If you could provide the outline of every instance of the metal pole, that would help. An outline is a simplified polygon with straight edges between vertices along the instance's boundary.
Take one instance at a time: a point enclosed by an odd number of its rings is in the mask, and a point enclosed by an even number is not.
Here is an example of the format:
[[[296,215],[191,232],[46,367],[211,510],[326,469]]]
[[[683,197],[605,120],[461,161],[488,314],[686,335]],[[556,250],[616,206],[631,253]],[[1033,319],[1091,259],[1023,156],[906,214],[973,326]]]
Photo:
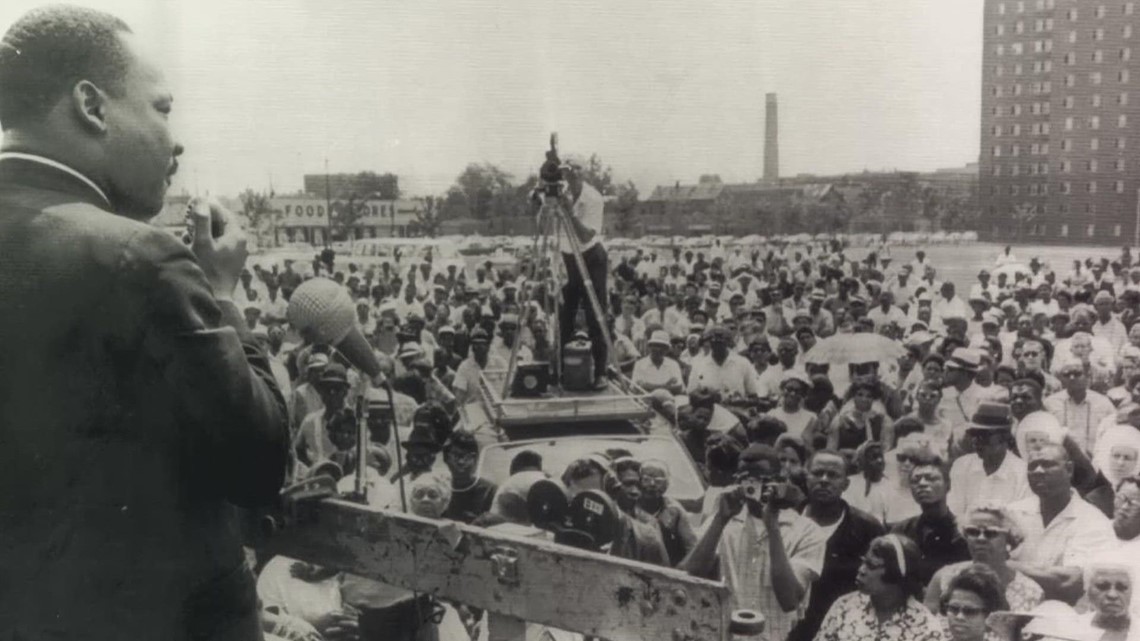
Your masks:
[[[330,186],[330,180],[328,168],[328,160],[326,156],[325,161],[325,172],[326,194],[326,204],[327,226],[325,238],[325,247],[329,247],[331,243],[332,225],[331,195]]]
[[[1134,238],[1133,247],[1140,247],[1140,188],[1137,191],[1137,196],[1136,215],[1134,227]]]

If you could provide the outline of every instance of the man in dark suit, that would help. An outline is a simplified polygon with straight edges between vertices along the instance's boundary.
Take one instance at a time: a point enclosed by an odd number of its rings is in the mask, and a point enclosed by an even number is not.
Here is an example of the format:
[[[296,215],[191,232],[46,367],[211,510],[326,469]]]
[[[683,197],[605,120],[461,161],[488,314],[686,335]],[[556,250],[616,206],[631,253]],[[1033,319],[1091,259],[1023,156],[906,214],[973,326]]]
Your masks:
[[[802,513],[821,527],[828,536],[825,559],[819,579],[813,585],[804,616],[788,636],[789,641],[810,641],[814,639],[824,618],[831,606],[840,596],[854,591],[857,587],[855,581],[861,561],[873,539],[885,533],[883,526],[872,516],[847,504],[841,497],[849,485],[846,460],[840,452],[831,450],[819,450],[810,457],[806,466],[807,474],[808,500]]]
[[[0,639],[258,639],[261,635],[253,578],[244,564],[236,506],[254,507],[274,499],[284,479],[287,447],[286,408],[267,361],[230,298],[247,255],[241,229],[217,206],[199,205],[195,211],[196,237],[192,248],[144,222],[159,211],[182,148],[173,139],[166,123],[173,100],[135,35],[117,18],[87,9],[57,6],[34,10],[15,22],[0,43],[0,281],[0,506]]]

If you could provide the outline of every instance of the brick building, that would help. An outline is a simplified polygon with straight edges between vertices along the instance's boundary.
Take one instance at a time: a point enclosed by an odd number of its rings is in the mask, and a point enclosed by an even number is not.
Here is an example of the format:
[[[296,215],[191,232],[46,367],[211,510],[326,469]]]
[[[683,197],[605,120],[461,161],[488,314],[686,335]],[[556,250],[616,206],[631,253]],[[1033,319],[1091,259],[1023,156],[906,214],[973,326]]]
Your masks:
[[[1122,0],[985,0],[979,196],[983,215],[978,229],[984,240],[1116,244],[1131,241],[1136,233],[1138,182],[1135,176],[1140,164],[1140,90],[1136,89],[1140,74],[1134,55],[1140,55],[1137,2]]]

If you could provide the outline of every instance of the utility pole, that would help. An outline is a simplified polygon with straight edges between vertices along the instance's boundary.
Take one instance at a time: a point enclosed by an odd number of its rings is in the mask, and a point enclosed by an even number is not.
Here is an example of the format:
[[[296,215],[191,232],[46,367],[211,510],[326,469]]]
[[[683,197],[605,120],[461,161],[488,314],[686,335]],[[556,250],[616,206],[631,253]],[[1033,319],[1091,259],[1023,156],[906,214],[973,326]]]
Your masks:
[[[325,161],[325,172],[326,194],[326,216],[327,226],[325,240],[325,248],[329,247],[331,243],[332,227],[331,193],[330,188],[330,180],[328,166],[328,160],[326,156]]]

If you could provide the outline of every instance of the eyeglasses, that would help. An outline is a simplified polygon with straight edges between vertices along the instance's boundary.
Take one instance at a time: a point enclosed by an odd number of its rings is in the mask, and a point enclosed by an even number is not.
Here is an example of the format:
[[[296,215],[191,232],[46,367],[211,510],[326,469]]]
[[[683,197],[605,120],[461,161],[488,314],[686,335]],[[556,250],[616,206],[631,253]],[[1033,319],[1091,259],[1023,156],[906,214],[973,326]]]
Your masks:
[[[1021,357],[1037,357],[1041,355],[1041,352],[1037,351],[1024,351],[1021,353]]]
[[[1060,373],[1061,378],[1075,379],[1083,377],[1086,374],[1080,370],[1074,370]]]
[[[979,616],[986,612],[981,608],[970,606],[946,605],[944,609],[947,616],[961,616],[967,618],[971,618]]]
[[[902,463],[910,463],[915,462],[916,458],[912,455],[900,453],[896,454],[896,458],[897,462]]]
[[[1000,536],[1004,536],[1008,535],[1009,530],[1004,528],[968,526],[962,529],[964,536],[971,538],[979,538],[987,540],[995,539]]]

